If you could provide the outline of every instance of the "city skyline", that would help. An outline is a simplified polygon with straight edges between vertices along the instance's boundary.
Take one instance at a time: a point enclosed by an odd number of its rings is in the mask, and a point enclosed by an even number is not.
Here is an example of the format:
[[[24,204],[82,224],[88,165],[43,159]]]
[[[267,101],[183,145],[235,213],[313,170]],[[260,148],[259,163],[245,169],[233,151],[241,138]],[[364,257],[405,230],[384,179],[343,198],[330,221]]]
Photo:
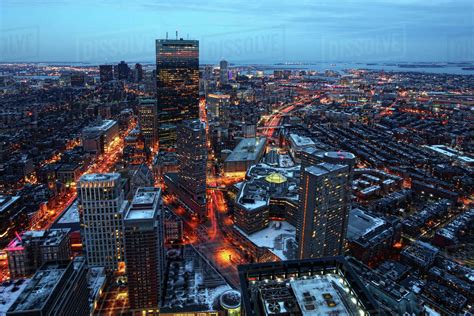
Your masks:
[[[474,310],[474,260],[472,253],[474,214],[474,144],[471,123],[474,119],[473,3],[463,0],[320,0],[233,2],[210,0],[203,3],[142,0],[133,1],[49,0],[3,0],[0,6],[0,228],[0,315],[184,315],[215,316],[347,315],[374,316],[397,315],[471,315]]]
[[[449,62],[474,61],[473,26],[473,4],[468,0],[456,1],[445,0],[431,1],[412,0],[398,1],[344,1],[337,4],[326,1],[315,3],[304,1],[289,5],[280,2],[258,1],[254,3],[230,3],[214,0],[198,6],[188,1],[172,4],[168,2],[156,3],[142,0],[131,3],[102,1],[91,10],[89,1],[73,2],[66,0],[44,2],[36,1],[2,1],[1,34],[5,44],[0,53],[0,62],[81,62],[104,63],[122,60],[153,62],[154,50],[153,41],[157,38],[175,38],[175,30],[179,31],[178,37],[198,39],[201,43],[200,60],[204,63],[214,63],[224,58],[233,62],[248,63],[277,62],[362,62],[399,62],[404,61]]]

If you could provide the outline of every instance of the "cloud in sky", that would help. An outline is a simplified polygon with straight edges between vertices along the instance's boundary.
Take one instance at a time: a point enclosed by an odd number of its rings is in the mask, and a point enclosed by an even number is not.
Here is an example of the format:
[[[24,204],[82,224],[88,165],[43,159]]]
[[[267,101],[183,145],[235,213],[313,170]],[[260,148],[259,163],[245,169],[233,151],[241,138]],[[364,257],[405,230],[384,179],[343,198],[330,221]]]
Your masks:
[[[98,62],[123,60],[136,61],[154,61],[154,39],[164,37],[167,31],[172,38],[178,28],[181,37],[195,38],[201,40],[201,61],[214,62],[220,58],[244,62],[307,61],[451,61],[474,60],[474,3],[470,0],[331,0],[301,0],[289,1],[267,0],[243,1],[214,0],[206,1],[184,0],[177,1],[149,0],[104,0],[100,1],[84,0],[2,0],[0,4],[0,39],[5,46],[0,53],[0,60],[13,60],[19,56],[32,61],[77,61]],[[15,50],[23,51],[26,55],[14,54]]]

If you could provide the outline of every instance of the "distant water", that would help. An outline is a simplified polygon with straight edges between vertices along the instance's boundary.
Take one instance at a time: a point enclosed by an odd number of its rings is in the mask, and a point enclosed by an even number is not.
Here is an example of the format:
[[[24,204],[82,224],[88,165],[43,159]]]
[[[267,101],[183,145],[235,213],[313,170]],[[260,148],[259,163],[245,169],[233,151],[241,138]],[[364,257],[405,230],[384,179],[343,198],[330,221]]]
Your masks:
[[[385,62],[377,63],[360,63],[336,62],[332,63],[326,62],[317,62],[298,64],[257,63],[231,63],[231,67],[239,66],[246,67],[250,67],[256,70],[263,70],[267,74],[273,73],[274,69],[311,70],[322,72],[329,70],[341,72],[347,69],[363,69],[393,72],[420,72],[441,74],[474,75],[474,62],[458,63],[416,63],[418,62],[408,63],[395,62],[389,63]],[[98,66],[99,64],[95,63],[53,62],[35,63],[39,65],[75,66],[84,67]],[[144,61],[142,66],[154,66],[153,62]],[[461,69],[464,67],[471,67],[473,70]],[[416,65],[419,67],[410,67],[410,65]],[[37,79],[45,79],[40,76]],[[407,66],[401,67],[398,65],[405,65]],[[434,65],[433,68],[429,66]]]
[[[263,70],[267,75],[277,69],[308,70],[313,70],[323,72],[327,70],[331,70],[341,72],[348,69],[364,69],[381,71],[382,70],[389,72],[420,72],[439,74],[473,75],[474,75],[474,70],[461,69],[464,67],[474,67],[474,64],[467,63],[465,64],[421,64],[411,63],[401,67],[395,63],[387,64],[389,63],[316,63],[298,64],[254,64],[255,70]],[[236,66],[250,66],[241,64]],[[411,65],[416,65],[415,67],[411,67]],[[431,65],[435,65],[432,68]]]

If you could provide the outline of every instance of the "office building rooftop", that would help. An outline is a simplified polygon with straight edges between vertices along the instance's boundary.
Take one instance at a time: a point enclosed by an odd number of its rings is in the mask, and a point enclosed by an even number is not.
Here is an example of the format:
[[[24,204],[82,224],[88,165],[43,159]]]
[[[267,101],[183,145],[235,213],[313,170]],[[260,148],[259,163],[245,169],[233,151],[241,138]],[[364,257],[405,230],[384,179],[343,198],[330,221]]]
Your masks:
[[[295,260],[244,265],[239,267],[239,273],[241,282],[243,303],[246,315],[278,315],[286,313],[302,315],[382,315],[380,308],[350,267],[343,257],[324,258],[303,260]]]
[[[155,214],[159,211],[156,206],[160,203],[161,195],[161,188],[152,188],[154,187],[146,188],[143,187],[138,189],[133,199],[129,209],[125,215],[124,220],[129,220],[150,219],[155,218],[157,214]]]
[[[266,138],[260,137],[261,138],[256,138],[248,138],[242,139],[229,156],[227,157],[226,162],[237,161],[252,161],[256,160],[260,152],[265,148]]]

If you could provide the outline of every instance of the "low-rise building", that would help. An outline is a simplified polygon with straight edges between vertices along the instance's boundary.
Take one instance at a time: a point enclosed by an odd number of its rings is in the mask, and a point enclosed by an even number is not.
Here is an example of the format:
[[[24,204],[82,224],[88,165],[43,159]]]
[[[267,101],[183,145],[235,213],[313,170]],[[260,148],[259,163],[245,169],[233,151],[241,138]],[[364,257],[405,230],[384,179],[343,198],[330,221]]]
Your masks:
[[[48,263],[44,264],[29,281],[25,288],[8,310],[6,316],[23,315],[87,315],[91,312],[89,304],[89,292],[87,284],[87,271],[85,257],[76,257],[73,261]]]
[[[262,157],[265,150],[266,138],[260,137],[255,138],[246,138],[242,139],[229,156],[225,159],[224,164],[224,171],[227,176],[244,175],[250,166],[258,163]]]
[[[113,120],[98,120],[91,126],[87,127],[83,129],[82,134],[82,144],[85,151],[100,154],[107,152],[108,147],[118,135],[119,129],[117,122]]]
[[[52,261],[68,261],[71,257],[71,248],[69,236],[69,229],[51,229],[42,231],[28,231],[20,235],[13,239],[5,250],[8,258],[8,265],[11,277],[15,278],[31,276],[43,264]]]

